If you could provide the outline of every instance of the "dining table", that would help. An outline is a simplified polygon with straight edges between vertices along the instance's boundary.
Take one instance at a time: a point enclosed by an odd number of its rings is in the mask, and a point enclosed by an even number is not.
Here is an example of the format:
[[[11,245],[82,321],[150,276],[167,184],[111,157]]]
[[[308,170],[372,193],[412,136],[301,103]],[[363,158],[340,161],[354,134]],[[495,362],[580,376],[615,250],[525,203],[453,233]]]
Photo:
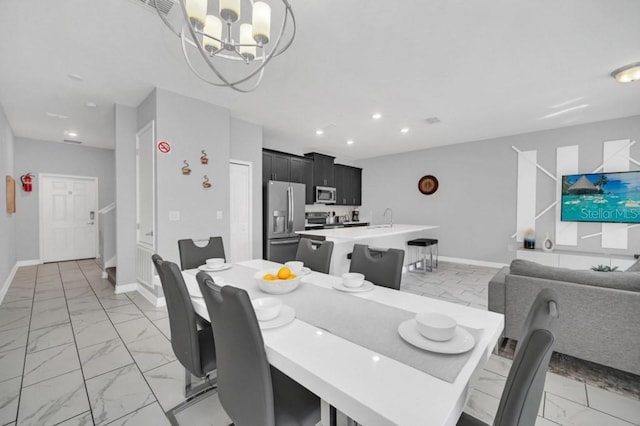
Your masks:
[[[379,286],[356,292],[344,291],[341,277],[310,271],[301,278],[298,288],[289,294],[276,295],[262,292],[254,275],[279,270],[281,264],[260,259],[232,263],[211,274],[218,285],[232,285],[247,291],[251,299],[267,296],[281,298],[294,317],[279,326],[261,327],[266,353],[269,363],[321,398],[321,425],[329,426],[331,405],[361,425],[455,425],[463,410],[472,384],[483,369],[502,332],[504,324],[503,315],[485,310]],[[452,317],[465,334],[472,336],[472,346],[444,354],[439,348],[428,350],[410,343],[405,334],[400,335],[403,327],[409,325],[418,312],[435,312]],[[192,299],[194,310],[206,320],[209,316],[196,279],[197,269],[183,270],[183,276]]]

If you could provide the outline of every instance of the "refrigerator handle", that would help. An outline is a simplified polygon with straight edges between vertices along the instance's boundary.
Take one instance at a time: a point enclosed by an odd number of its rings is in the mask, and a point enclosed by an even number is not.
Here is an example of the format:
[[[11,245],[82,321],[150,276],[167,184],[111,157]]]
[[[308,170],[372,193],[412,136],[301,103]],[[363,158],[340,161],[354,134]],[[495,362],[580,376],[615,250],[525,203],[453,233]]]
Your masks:
[[[290,227],[289,232],[293,232],[294,230],[293,224],[295,215],[295,209],[293,193],[293,188],[289,187],[290,200],[290,204],[291,208],[290,209]]]

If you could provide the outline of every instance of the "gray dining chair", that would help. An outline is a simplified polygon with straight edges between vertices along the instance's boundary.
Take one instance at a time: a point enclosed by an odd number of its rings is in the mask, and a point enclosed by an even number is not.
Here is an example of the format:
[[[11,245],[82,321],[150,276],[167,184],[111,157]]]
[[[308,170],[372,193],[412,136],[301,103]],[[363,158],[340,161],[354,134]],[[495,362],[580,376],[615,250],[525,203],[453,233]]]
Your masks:
[[[523,327],[522,337],[517,345],[512,364],[493,424],[495,426],[531,426],[535,425],[545,382],[546,374],[556,339],[556,332],[559,314],[556,292],[547,288],[540,291],[533,303]],[[485,423],[463,412],[458,422],[457,426],[486,426]]]
[[[181,269],[183,270],[196,268],[206,263],[206,260],[210,258],[221,258],[226,259],[222,237],[210,237],[207,245],[201,247],[195,244],[194,239],[182,239],[178,241],[180,255]]]
[[[381,257],[373,257],[368,246],[360,244],[354,244],[349,271],[361,273],[365,276],[365,280],[369,281],[373,284],[399,290],[401,285],[402,271],[405,253],[404,250],[394,249],[388,249],[381,253]],[[377,249],[376,252],[381,252]]]
[[[305,266],[314,271],[328,274],[330,269],[332,252],[333,252],[334,243],[331,241],[317,241],[306,238],[301,238],[299,242],[295,260],[303,262]]]
[[[275,368],[270,367],[266,354],[262,334],[248,295],[246,291],[229,285],[218,287],[210,275],[200,271],[196,277],[211,319],[214,324],[213,331],[217,345],[218,377],[218,395],[223,408],[236,426],[306,426],[316,425],[320,419],[320,402],[318,397]]]
[[[190,296],[180,270],[176,264],[162,259],[159,255],[153,254],[152,260],[159,275],[167,305],[171,335],[171,343],[175,356],[185,369],[185,382],[184,395],[186,400],[168,411],[167,416],[173,425],[178,424],[174,415],[208,396],[207,392],[216,388],[215,376],[217,364],[216,359],[216,349],[210,325],[203,328],[198,328],[198,318],[194,311]],[[199,386],[193,386],[191,379],[192,375],[204,380]]]

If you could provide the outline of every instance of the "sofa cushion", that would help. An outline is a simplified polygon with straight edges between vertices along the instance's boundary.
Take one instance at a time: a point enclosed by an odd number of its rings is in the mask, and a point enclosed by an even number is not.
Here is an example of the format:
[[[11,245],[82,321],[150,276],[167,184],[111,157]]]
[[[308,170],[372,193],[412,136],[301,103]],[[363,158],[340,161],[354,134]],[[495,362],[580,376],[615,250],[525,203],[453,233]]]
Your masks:
[[[640,259],[638,260],[625,271],[627,272],[640,272]]]
[[[574,270],[566,268],[552,267],[521,259],[514,259],[510,266],[510,273],[514,275],[528,276],[545,279],[577,283],[593,286],[612,288],[640,292],[640,273],[636,272],[601,272],[586,270]]]

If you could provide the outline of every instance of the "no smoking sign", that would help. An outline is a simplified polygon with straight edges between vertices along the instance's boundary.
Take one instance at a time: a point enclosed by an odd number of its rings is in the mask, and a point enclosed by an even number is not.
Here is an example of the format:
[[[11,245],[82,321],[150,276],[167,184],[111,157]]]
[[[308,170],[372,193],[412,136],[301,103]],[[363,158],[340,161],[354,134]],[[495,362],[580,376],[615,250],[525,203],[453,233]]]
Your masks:
[[[157,145],[158,151],[165,154],[170,152],[171,151],[171,147],[169,143],[165,141],[160,141]]]

